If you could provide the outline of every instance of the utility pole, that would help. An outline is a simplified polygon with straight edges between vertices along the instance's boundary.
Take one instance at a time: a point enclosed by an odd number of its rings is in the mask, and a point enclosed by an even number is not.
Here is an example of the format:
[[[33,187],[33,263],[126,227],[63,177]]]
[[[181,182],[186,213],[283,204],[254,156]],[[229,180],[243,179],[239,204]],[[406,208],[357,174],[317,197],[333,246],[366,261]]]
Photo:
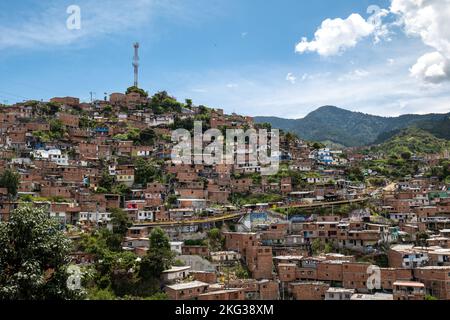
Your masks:
[[[139,43],[137,42],[133,44],[134,48],[134,56],[132,66],[133,64],[134,70],[134,86],[137,87],[138,87],[138,81],[139,63]]]

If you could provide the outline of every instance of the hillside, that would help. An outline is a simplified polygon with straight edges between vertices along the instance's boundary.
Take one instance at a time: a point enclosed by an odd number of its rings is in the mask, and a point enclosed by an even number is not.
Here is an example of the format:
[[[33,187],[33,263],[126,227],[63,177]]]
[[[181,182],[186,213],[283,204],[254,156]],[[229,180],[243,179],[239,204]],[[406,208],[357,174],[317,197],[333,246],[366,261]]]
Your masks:
[[[450,117],[444,117],[444,119],[432,121],[433,120],[425,121],[420,121],[415,123],[411,125],[411,128],[416,128],[427,132],[440,139],[450,140]],[[382,133],[373,144],[381,144],[395,136],[399,134],[403,129],[397,129],[392,131]]]
[[[296,119],[292,120],[272,117],[255,117],[255,121],[259,123],[268,122],[274,127],[288,131],[292,131],[304,139],[318,141],[330,141],[351,147],[369,145],[379,141],[379,136],[385,134],[401,129],[408,127],[419,122],[435,128],[433,122],[448,120],[449,114],[405,115],[398,117],[384,117],[371,115],[358,112],[354,112],[331,106],[324,106],[312,112],[302,119]],[[384,138],[391,138],[392,134]]]
[[[436,121],[422,121],[414,125],[417,127],[428,132],[441,139],[445,139],[450,140],[450,117],[445,117],[444,119]]]
[[[401,130],[395,135],[383,143],[372,148],[372,151],[381,152],[387,155],[394,155],[399,156],[403,154],[408,153],[412,155],[433,154],[442,152],[446,149],[450,149],[450,142],[436,137],[430,133],[418,128],[413,127]]]

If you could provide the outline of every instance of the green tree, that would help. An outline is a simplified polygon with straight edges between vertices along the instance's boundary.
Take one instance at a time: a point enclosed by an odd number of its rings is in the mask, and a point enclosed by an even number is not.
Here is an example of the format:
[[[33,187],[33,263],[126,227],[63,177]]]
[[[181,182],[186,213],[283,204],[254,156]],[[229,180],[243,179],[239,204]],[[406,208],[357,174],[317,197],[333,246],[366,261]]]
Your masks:
[[[289,132],[287,134],[286,132],[285,139],[286,143],[289,144],[293,143],[299,140],[298,136],[295,133]]]
[[[360,182],[364,181],[364,175],[362,171],[358,166],[354,166],[347,170],[348,179],[352,181],[356,181]]]
[[[314,144],[313,142],[312,148],[316,150],[318,150],[326,147],[325,146],[325,145],[321,143],[317,142],[315,142]]]
[[[104,189],[108,192],[111,192],[112,188],[114,184],[114,177],[110,175],[108,171],[106,170],[105,169],[102,173],[102,175],[99,180],[99,187]]]
[[[100,289],[96,287],[89,290],[87,298],[89,300],[115,300],[116,298],[115,294],[113,293],[111,289]]]
[[[175,117],[174,122],[171,126],[172,130],[180,129],[184,129],[190,131],[192,131],[194,128],[194,120],[191,118],[182,119],[178,117]]]
[[[161,178],[161,172],[160,168],[151,161],[150,160],[146,160],[142,158],[138,158],[136,161],[135,166],[135,182],[139,184],[145,185],[148,183]]]
[[[113,193],[118,194],[124,196],[130,195],[131,191],[130,187],[126,186],[125,184],[121,183],[122,184],[115,185],[113,186],[112,191]]]
[[[213,228],[208,232],[208,236],[209,244],[212,250],[219,250],[221,249],[223,244],[224,238],[221,233],[220,229],[216,228]]]
[[[139,135],[139,142],[141,145],[148,146],[153,145],[156,137],[156,135],[153,129],[149,128],[142,130]]]
[[[410,152],[402,152],[401,154],[401,158],[405,160],[410,160],[412,155],[411,154]]]
[[[150,99],[150,106],[155,114],[160,114],[166,112],[173,112],[180,113],[182,109],[182,104],[179,102],[173,97],[169,96],[167,92],[166,91],[162,91],[157,93]]]
[[[324,247],[324,253],[329,253],[333,252],[333,247],[330,243],[326,243]]]
[[[311,244],[311,249],[313,253],[313,254],[317,254],[321,252],[322,248],[322,243],[320,239],[315,239]]]
[[[125,236],[127,232],[129,227],[131,227],[132,223],[130,222],[126,212],[123,210],[119,208],[115,208],[110,210],[111,212],[111,221],[113,228],[113,233],[123,236]]]
[[[45,210],[26,206],[13,211],[8,222],[0,222],[0,299],[23,300],[73,299],[79,297],[80,292],[70,290],[67,285],[68,276],[67,269],[70,259],[71,242],[60,230],[58,222],[50,218]]]
[[[50,120],[50,132],[52,137],[57,139],[62,138],[65,132],[65,129],[63,123],[58,119],[54,119]]]
[[[126,94],[134,93],[138,93],[143,97],[148,97],[148,93],[142,89],[135,86],[132,86],[128,88],[127,87]]]
[[[106,229],[102,229],[102,235],[105,239],[105,243],[109,250],[117,252],[121,251],[122,245],[123,240],[126,235],[128,228],[133,224],[129,220],[126,212],[119,208],[111,209],[111,217],[112,231]]]
[[[54,115],[60,111],[61,107],[61,106],[59,103],[49,102],[47,104],[43,106],[42,110],[49,115],[53,116]]]
[[[163,271],[171,267],[173,261],[174,255],[171,249],[169,239],[165,232],[160,228],[156,228],[151,231],[149,242],[150,240],[150,246],[149,250],[147,254],[143,259],[141,263],[140,272],[140,277],[144,280],[159,279]]]
[[[419,232],[416,237],[416,245],[418,246],[427,247],[428,245],[427,240],[429,239],[429,235],[425,232]]]
[[[6,169],[0,176],[0,188],[6,188],[10,196],[14,197],[17,195],[17,191],[20,183],[20,176],[18,173],[11,170],[10,169]]]

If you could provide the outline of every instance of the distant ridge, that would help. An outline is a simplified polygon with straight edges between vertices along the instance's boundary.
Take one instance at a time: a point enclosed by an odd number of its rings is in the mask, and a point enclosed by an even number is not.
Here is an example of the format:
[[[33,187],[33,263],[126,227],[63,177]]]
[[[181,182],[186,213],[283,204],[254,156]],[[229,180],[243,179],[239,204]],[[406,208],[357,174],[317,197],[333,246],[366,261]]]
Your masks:
[[[441,139],[450,137],[450,128],[437,129],[434,123],[438,121],[441,125],[450,125],[450,113],[446,114],[435,114],[419,115],[409,114],[396,117],[385,117],[366,114],[359,112],[354,112],[339,108],[335,106],[323,106],[308,114],[305,118],[299,119],[286,119],[274,117],[255,117],[256,123],[270,123],[273,127],[296,133],[302,138],[307,140],[322,141],[331,141],[348,147],[363,146],[381,142],[396,134],[391,132],[395,131],[415,125],[421,126],[420,128],[433,134],[439,134]],[[437,131],[434,133],[429,130]]]

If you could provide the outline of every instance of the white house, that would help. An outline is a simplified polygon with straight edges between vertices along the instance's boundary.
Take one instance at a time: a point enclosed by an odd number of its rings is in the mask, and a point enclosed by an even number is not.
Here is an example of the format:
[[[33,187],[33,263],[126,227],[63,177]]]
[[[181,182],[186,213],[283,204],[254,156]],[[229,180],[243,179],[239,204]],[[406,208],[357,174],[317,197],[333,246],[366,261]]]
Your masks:
[[[32,155],[37,159],[47,159],[58,164],[59,165],[65,166],[69,165],[68,158],[67,154],[62,154],[61,150],[57,149],[52,149],[48,150],[40,149],[41,150],[36,150],[31,152]]]
[[[111,214],[107,212],[102,212],[104,213],[98,212],[80,212],[79,215],[79,222],[92,222],[96,223],[103,222],[107,222],[111,220],[110,215],[111,217]]]
[[[170,269],[163,271],[161,276],[162,280],[166,283],[173,283],[177,281],[182,280],[188,277],[190,273],[191,267],[189,266],[183,266],[179,267],[173,267]]]
[[[170,241],[171,250],[177,254],[181,255],[182,253],[182,245],[185,243],[181,241],[172,241],[171,243]]]

